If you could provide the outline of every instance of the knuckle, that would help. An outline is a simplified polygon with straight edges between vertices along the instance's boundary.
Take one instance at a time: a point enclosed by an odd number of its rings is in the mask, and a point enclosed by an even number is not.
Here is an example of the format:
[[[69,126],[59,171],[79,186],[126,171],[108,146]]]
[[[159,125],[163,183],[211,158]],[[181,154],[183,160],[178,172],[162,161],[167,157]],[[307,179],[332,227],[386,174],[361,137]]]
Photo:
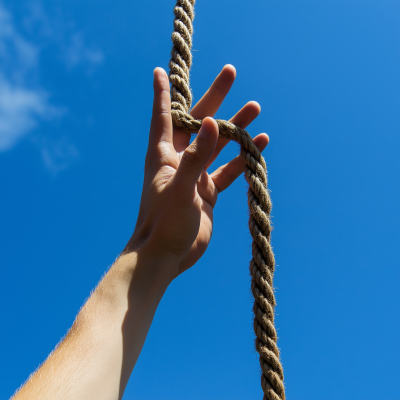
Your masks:
[[[199,157],[199,154],[197,146],[193,145],[191,145],[185,150],[182,156],[182,158],[185,162],[192,163],[197,161]]]

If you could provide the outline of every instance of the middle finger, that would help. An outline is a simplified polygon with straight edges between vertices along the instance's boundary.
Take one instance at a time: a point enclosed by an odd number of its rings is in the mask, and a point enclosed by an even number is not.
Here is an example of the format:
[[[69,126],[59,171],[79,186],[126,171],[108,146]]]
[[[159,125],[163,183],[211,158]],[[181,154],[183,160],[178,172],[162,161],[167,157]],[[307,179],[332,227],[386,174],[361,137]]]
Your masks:
[[[230,64],[224,66],[222,70],[207,91],[192,109],[190,113],[195,119],[203,119],[208,116],[214,116],[233,84],[236,74],[236,69]],[[173,143],[177,152],[182,152],[190,143],[191,134],[176,128],[175,127],[173,135]]]

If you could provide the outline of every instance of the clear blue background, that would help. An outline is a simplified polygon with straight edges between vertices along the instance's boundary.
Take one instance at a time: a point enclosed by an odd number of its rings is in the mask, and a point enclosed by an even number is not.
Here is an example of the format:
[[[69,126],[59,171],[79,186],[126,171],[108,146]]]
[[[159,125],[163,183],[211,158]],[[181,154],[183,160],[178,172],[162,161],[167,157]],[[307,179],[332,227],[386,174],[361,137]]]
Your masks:
[[[237,81],[216,117],[229,119],[247,100],[259,101],[263,114],[248,128],[252,135],[267,131],[271,141],[264,153],[267,161],[273,202],[273,245],[277,261],[275,281],[277,302],[276,319],[288,400],[400,399],[399,195],[400,151],[400,2],[385,0],[329,0],[279,1],[197,0],[192,77],[194,97],[198,100],[226,62],[237,67]],[[2,6],[12,16],[15,30],[39,50],[35,71],[25,83],[49,93],[48,103],[62,111],[55,117],[35,116],[36,125],[10,148],[0,153],[0,291],[1,317],[0,344],[0,399],[8,399],[63,337],[86,298],[129,239],[138,212],[152,101],[152,70],[157,66],[168,67],[174,1],[82,0],[36,2],[3,0]],[[259,364],[253,347],[252,302],[248,269],[251,241],[247,226],[246,184],[243,177],[220,196],[215,213],[215,227],[210,248],[197,265],[171,284],[159,307],[141,355],[125,393],[125,399],[260,399]],[[91,53],[79,63],[65,62],[63,47],[77,31]],[[221,164],[237,154],[238,146],[231,143],[220,158]],[[44,33],[44,14],[51,29]]]

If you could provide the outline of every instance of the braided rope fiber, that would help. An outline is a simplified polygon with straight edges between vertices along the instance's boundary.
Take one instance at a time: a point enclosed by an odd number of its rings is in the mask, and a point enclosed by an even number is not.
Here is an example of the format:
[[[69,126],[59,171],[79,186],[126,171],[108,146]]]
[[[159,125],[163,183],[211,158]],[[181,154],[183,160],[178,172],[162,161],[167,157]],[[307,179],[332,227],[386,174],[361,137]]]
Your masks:
[[[250,271],[252,278],[251,288],[255,300],[253,309],[254,313],[254,331],[256,336],[255,347],[260,355],[261,377],[261,386],[264,393],[264,400],[285,400],[285,394],[283,380],[283,370],[280,362],[277,344],[277,336],[274,324],[274,309],[276,305],[273,288],[273,278],[275,262],[273,252],[270,244],[271,230],[270,214],[272,205],[267,187],[267,174],[265,161],[260,152],[254,144],[249,134],[243,129],[227,121],[221,120],[216,120],[219,128],[219,136],[233,140],[241,145],[241,155],[245,163],[245,176],[249,185],[248,196],[248,204],[250,211],[249,229],[253,239]],[[192,101],[192,96],[189,81],[189,73],[192,62],[191,54],[195,0],[177,0],[174,10],[175,17],[172,38],[173,46],[171,54],[169,79],[171,83],[171,113],[174,126],[190,133],[197,133],[200,129],[202,121],[193,118],[189,113]]]

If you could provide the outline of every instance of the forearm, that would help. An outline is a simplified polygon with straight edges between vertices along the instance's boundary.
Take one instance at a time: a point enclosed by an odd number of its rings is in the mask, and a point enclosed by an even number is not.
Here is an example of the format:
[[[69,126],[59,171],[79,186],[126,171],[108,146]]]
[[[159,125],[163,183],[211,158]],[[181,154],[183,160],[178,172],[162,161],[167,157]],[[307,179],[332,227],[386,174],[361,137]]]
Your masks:
[[[121,256],[100,283],[80,312],[66,337],[41,367],[15,396],[14,400],[38,400],[77,399],[116,400],[122,398],[123,392],[142,348],[156,310],[162,296],[173,277],[167,276],[172,269],[163,264],[170,262],[165,259],[161,261],[150,255],[135,252]]]

